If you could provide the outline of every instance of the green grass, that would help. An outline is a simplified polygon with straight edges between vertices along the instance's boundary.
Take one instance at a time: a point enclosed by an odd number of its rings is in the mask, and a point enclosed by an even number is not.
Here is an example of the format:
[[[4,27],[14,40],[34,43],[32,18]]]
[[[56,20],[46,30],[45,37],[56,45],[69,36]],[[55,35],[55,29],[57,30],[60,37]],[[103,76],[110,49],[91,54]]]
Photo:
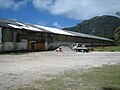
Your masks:
[[[56,76],[51,78],[52,79],[46,80],[39,80],[35,81],[30,85],[23,87],[21,87],[15,90],[120,90],[120,65],[110,65],[112,66],[107,65],[109,66],[105,66],[98,68],[91,68],[89,71],[81,73],[82,72],[76,71],[68,71],[61,75]]]
[[[113,52],[116,51],[120,51],[120,46],[108,46],[106,47],[98,47],[94,48],[94,51],[109,51]]]
[[[87,73],[84,73],[82,77],[82,80],[88,83],[91,83],[92,86],[98,87],[102,89],[103,90],[120,90],[120,65],[116,66],[105,66],[101,68],[96,68],[91,71]]]

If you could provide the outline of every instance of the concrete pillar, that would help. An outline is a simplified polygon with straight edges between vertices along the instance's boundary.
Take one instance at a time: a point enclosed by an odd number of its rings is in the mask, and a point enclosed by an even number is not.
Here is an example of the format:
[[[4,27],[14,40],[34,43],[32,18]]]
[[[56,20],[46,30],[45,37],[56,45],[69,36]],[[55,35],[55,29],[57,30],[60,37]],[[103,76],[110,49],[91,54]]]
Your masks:
[[[2,27],[0,27],[0,51],[2,51]]]
[[[48,34],[45,34],[45,50],[48,50]]]

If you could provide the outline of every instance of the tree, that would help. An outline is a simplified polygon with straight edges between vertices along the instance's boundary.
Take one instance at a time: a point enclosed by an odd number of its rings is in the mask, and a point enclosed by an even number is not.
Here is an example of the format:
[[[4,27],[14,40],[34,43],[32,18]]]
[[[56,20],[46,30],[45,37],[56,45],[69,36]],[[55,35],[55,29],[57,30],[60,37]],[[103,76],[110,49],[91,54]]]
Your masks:
[[[120,27],[118,27],[115,32],[115,38],[116,44],[120,46]]]

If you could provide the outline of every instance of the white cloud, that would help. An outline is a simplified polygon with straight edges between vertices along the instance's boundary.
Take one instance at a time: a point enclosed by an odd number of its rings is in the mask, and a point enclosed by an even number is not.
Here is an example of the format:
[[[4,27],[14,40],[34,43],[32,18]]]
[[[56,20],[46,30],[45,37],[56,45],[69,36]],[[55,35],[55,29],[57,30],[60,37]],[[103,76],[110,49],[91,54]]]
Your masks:
[[[0,8],[3,9],[14,9],[15,10],[20,8],[25,5],[28,1],[32,1],[30,0],[21,0],[17,2],[14,1],[16,0],[0,0]]]
[[[42,10],[48,10],[50,6],[50,9],[53,1],[54,0],[33,0],[33,3],[34,7],[35,7],[40,10],[44,9]]]
[[[8,9],[6,8],[11,8],[13,6],[14,2],[13,0],[0,0],[0,8],[4,9],[4,8]]]
[[[48,23],[44,21],[39,21],[38,24],[41,25],[46,25]]]
[[[59,29],[63,28],[58,22],[54,22],[53,25],[55,28],[59,28]]]
[[[120,11],[120,0],[33,0],[33,4],[35,8],[36,7],[39,10],[46,10],[50,12],[51,14],[56,15],[62,15],[67,17],[70,18],[78,20],[82,19],[86,19],[99,15],[106,15],[104,14],[111,15],[116,15],[114,14],[118,11]]]
[[[21,0],[21,1],[14,3],[13,8],[14,9],[18,9],[22,7],[28,3],[26,2],[32,1],[30,0]]]
[[[13,9],[15,10],[20,8],[27,4],[27,2],[31,1],[31,2],[35,8],[37,8],[39,10],[45,10],[49,12],[54,15],[62,15],[68,18],[79,20],[84,19],[88,19],[95,16],[102,15],[116,15],[114,14],[118,11],[120,11],[120,0],[0,0],[0,9]]]

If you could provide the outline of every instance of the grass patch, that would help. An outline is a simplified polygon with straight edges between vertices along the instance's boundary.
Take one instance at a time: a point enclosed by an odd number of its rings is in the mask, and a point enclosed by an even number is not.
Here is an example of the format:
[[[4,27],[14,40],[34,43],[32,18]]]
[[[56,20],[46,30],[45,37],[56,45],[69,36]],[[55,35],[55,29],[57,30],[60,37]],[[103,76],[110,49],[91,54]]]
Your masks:
[[[57,76],[48,80],[38,80],[33,82],[32,85],[26,86],[21,88],[15,89],[18,90],[120,90],[120,65],[107,65],[109,66],[105,66],[98,68],[91,68],[89,71],[81,73],[82,72],[76,71],[70,71],[63,73],[65,74],[59,75]]]
[[[120,46],[108,46],[106,47],[98,47],[94,48],[94,51],[108,51],[112,52],[116,51],[120,51]]]
[[[120,90],[120,65],[116,66],[104,66],[101,68],[97,68],[93,69],[89,72],[88,73],[84,73],[82,77],[82,81],[89,83],[91,83],[92,86],[95,86],[101,88],[101,90]]]

